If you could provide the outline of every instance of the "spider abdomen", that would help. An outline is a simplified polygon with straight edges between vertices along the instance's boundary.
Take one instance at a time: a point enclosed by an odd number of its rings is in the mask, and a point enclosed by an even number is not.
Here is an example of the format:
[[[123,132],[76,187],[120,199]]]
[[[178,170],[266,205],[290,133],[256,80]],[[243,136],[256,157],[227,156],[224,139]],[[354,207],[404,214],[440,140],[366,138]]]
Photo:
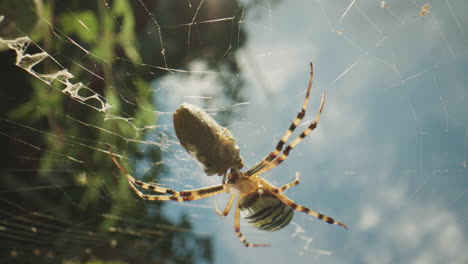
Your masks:
[[[199,162],[207,175],[215,175],[213,174],[223,175],[228,169],[232,168],[241,169],[243,166],[243,162],[239,152],[240,151],[232,134],[228,129],[220,125],[208,114],[200,108],[194,105],[187,103],[183,103],[176,111],[173,115],[174,128],[179,141],[186,151]]]
[[[268,231],[274,231],[282,228],[289,224],[293,217],[294,210],[283,203],[271,193],[265,192],[261,194],[258,192],[254,192],[242,198],[239,206],[242,216],[246,219],[248,223],[261,230]]]

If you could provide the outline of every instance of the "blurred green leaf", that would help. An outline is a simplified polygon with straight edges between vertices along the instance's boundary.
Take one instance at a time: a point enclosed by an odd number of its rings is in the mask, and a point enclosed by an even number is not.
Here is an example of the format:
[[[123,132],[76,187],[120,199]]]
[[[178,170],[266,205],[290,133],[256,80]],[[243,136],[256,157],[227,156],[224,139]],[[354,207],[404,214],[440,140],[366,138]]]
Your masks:
[[[135,20],[133,12],[128,0],[117,0],[114,4],[113,12],[116,17],[121,17],[122,21],[120,31],[117,36],[118,40],[117,40],[123,49],[126,55],[131,60],[137,63],[141,63],[142,61],[139,53],[137,49],[137,39],[135,33]]]
[[[62,15],[58,18],[60,29],[61,27],[62,32],[69,36],[77,35],[80,40],[85,42],[91,44],[95,43],[98,37],[99,32],[100,28],[95,13],[90,10],[84,10],[71,13],[66,13]]]

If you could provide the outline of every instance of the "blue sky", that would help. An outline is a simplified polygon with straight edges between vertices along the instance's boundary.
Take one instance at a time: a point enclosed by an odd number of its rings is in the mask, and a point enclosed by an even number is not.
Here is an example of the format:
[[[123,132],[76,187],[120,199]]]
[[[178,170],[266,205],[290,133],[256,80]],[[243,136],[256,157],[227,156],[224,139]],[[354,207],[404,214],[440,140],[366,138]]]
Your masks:
[[[237,139],[247,168],[269,152],[300,109],[308,81],[309,61],[315,64],[314,86],[305,121],[311,121],[317,110],[322,90],[328,95],[318,128],[291,153],[290,158],[279,167],[262,176],[278,186],[293,180],[296,172],[300,172],[302,183],[286,192],[296,202],[328,215],[348,225],[349,231],[323,223],[305,214],[296,213],[293,223],[281,231],[265,232],[252,229],[243,221],[240,228],[252,243],[272,243],[272,248],[245,249],[233,233],[233,213],[223,219],[214,214],[213,203],[226,201],[227,196],[184,204],[170,203],[163,209],[170,214],[189,213],[197,232],[213,235],[217,263],[299,263],[316,261],[322,263],[467,263],[468,181],[467,157],[468,67],[468,22],[463,10],[467,10],[468,2],[461,0],[433,2],[429,13],[422,17],[418,15],[422,1],[386,1],[388,7],[380,8],[380,1],[287,1],[264,9],[261,18],[246,16],[242,27],[248,31],[248,44],[238,55],[246,85],[244,90],[248,103],[237,107],[241,115],[229,127]],[[220,93],[215,76],[207,74],[182,78],[172,75],[160,82],[158,89],[171,89],[167,106],[171,112],[184,101],[203,104],[202,95]],[[194,188],[219,183],[219,178],[206,176],[180,149],[181,156],[185,158],[176,180]],[[204,70],[204,63],[194,63],[191,70]]]
[[[468,21],[466,0],[433,1],[428,13],[420,17],[419,11],[426,1],[388,1],[370,0],[316,1],[298,0],[260,3],[256,11],[247,10],[240,25],[247,33],[247,43],[237,53],[240,69],[239,79],[244,81],[243,94],[247,100],[235,106],[223,97],[219,76],[227,72],[208,72],[204,62],[196,61],[190,65],[190,74],[170,73],[153,83],[154,98],[164,98],[164,102],[157,102],[159,116],[155,127],[165,155],[162,164],[168,165],[170,174],[158,180],[161,185],[178,190],[198,188],[221,183],[218,176],[207,177],[195,162],[178,143],[173,134],[171,114],[184,101],[203,106],[209,105],[215,120],[222,108],[233,108],[238,114],[229,125],[238,142],[247,169],[272,150],[301,107],[309,76],[309,62],[315,63],[315,75],[308,113],[294,135],[298,135],[314,117],[319,105],[321,92],[326,92],[325,107],[317,129],[291,152],[289,158],[278,167],[261,176],[278,186],[291,182],[298,173],[302,182],[285,193],[295,202],[332,217],[348,226],[348,232],[335,225],[329,225],[303,213],[297,213],[289,226],[277,232],[258,231],[241,221],[241,230],[251,243],[272,243],[270,248],[249,249],[244,247],[234,233],[234,211],[224,219],[216,215],[214,209],[215,201],[222,207],[227,200],[227,195],[185,203],[167,202],[163,208],[166,215],[178,222],[180,214],[187,214],[194,227],[193,232],[208,235],[213,239],[216,263],[425,263],[468,263],[468,117]],[[132,173],[142,175],[151,166],[159,166],[148,160],[142,160]],[[156,20],[152,20],[161,36],[165,36],[167,28],[191,28],[193,24],[173,25],[159,29]],[[234,17],[223,17],[203,23],[232,23]],[[217,5],[207,0],[199,6],[204,12]],[[195,23],[197,14],[191,14],[190,20]]]

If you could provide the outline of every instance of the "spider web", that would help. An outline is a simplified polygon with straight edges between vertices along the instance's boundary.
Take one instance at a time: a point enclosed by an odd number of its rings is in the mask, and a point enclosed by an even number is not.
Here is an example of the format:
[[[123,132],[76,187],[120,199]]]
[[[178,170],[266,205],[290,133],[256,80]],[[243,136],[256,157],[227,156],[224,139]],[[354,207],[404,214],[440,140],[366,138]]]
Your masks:
[[[466,263],[468,208],[467,152],[468,148],[467,89],[468,18],[464,15],[467,5],[464,0],[426,1],[294,1],[193,1],[72,1],[68,4],[21,0],[0,5],[0,41],[2,69],[0,132],[3,147],[0,199],[2,263],[33,259],[37,262],[102,260],[129,263],[170,261],[175,262],[241,262],[302,263],[311,259],[325,263]],[[197,188],[220,183],[220,177],[208,177],[178,143],[173,131],[172,113],[183,101],[199,105],[235,134],[247,168],[271,151],[300,108],[307,87],[309,62],[314,62],[315,76],[307,115],[297,130],[305,129],[317,111],[322,90],[326,93],[325,109],[317,129],[291,152],[290,157],[277,168],[262,176],[276,185],[282,185],[294,179],[298,171],[302,183],[286,192],[294,201],[345,223],[350,228],[347,232],[298,212],[289,227],[273,233],[257,231],[241,220],[241,229],[251,243],[272,243],[272,248],[245,249],[233,232],[233,211],[223,220],[214,213],[214,202],[222,208],[227,200],[227,195],[185,203],[157,203],[140,201],[133,193],[106,151],[109,144],[126,169],[139,179],[177,190]]]

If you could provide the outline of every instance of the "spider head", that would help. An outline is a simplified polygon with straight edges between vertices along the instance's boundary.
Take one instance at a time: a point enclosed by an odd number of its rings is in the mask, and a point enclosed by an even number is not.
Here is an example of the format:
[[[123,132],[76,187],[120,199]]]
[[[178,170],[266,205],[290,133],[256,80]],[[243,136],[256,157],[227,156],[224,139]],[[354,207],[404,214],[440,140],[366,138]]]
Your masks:
[[[238,179],[242,178],[242,172],[239,171],[234,169],[231,169],[227,175],[227,182],[229,185],[233,185],[237,183]]]

